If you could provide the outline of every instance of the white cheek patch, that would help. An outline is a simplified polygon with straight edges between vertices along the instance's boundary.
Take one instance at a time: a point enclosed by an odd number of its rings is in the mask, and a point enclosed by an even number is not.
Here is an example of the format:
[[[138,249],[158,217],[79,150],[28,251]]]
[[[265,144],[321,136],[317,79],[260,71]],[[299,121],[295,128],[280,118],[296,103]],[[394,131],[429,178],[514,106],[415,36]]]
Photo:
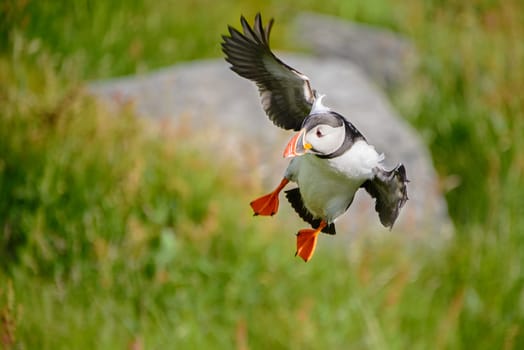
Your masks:
[[[310,131],[306,137],[306,141],[312,145],[314,150],[323,154],[327,154],[331,153],[335,151],[343,144],[344,140],[344,128],[335,128],[328,125],[324,125],[320,128],[316,128]],[[317,131],[321,130],[322,136],[317,136]]]
[[[315,128],[308,133],[310,136],[318,139],[322,139],[323,137],[328,136],[334,133],[335,132],[334,128],[328,125],[323,125]],[[318,135],[320,131],[321,135]]]

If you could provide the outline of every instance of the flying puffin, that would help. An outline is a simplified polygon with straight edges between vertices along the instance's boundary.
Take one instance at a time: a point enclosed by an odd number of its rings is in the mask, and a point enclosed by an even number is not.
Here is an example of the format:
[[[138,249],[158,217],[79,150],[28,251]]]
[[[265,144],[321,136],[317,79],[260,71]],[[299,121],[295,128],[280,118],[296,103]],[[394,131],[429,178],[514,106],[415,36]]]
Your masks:
[[[274,20],[270,20],[264,29],[260,13],[255,16],[253,28],[242,15],[240,20],[243,33],[229,25],[229,35],[223,35],[222,49],[231,69],[240,76],[255,82],[259,90],[262,106],[269,119],[278,127],[297,131],[284,149],[284,157],[291,159],[280,184],[270,193],[254,200],[250,203],[255,215],[272,216],[277,212],[279,204],[279,194],[289,182],[295,182],[299,187],[286,191],[286,197],[298,215],[313,227],[297,231],[296,254],[307,262],[313,255],[320,232],[335,235],[335,220],[348,210],[358,189],[363,188],[376,200],[375,209],[383,226],[391,228],[407,199],[407,181],[405,168],[401,163],[389,171],[382,166],[383,154],[379,154],[353,124],[340,114],[322,104],[323,96],[312,89],[309,78],[283,62],[272,53],[269,44],[270,33]]]

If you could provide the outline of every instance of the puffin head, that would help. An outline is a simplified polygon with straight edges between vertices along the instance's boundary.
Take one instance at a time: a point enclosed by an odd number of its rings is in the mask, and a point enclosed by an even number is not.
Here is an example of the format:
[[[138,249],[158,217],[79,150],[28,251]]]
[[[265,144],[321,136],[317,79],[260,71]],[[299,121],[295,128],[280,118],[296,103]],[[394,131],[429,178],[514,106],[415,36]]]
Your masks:
[[[331,154],[337,151],[344,143],[346,136],[346,125],[343,117],[337,113],[328,111],[325,112],[310,114],[303,122],[301,130],[290,140],[284,152],[284,157],[293,157],[302,155],[306,153],[310,153],[322,156]]]

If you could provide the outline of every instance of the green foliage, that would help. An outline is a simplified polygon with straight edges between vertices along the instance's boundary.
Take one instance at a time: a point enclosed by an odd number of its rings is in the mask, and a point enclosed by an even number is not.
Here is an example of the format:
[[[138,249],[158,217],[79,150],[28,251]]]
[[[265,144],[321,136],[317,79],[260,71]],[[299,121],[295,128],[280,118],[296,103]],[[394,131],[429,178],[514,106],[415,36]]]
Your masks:
[[[228,0],[213,2],[208,0],[188,1],[173,0],[154,2],[147,0],[119,1],[92,1],[86,0],[64,1],[40,1],[31,0],[6,2],[0,6],[0,10],[3,14],[0,24],[0,48],[6,50],[9,42],[9,31],[13,28],[20,30],[28,37],[36,39],[35,45],[51,48],[59,61],[74,61],[83,77],[89,79],[139,73],[179,61],[219,56],[218,33],[224,33],[228,24],[237,23],[241,12],[251,19],[258,10],[278,20],[280,33],[285,33],[285,27],[290,19],[289,13],[296,6],[291,2],[287,4],[277,1],[269,1],[262,5],[259,0]],[[303,8],[322,12],[328,7],[344,16],[392,26],[388,13],[390,9],[382,0],[368,1],[366,5],[329,0],[321,3],[309,0],[302,3]],[[282,35],[273,37],[274,44],[283,44]]]
[[[67,81],[50,70],[31,70],[25,67],[22,59],[14,70],[7,69],[4,75],[9,83],[1,94],[6,97],[2,108],[0,157],[2,161],[0,184],[1,225],[5,233],[1,239],[2,254],[10,258],[2,261],[6,268],[15,260],[39,273],[61,271],[75,267],[75,262],[93,259],[93,254],[105,254],[112,244],[142,245],[157,244],[184,225],[198,225],[213,218],[207,218],[215,197],[227,197],[223,184],[229,171],[218,169],[216,165],[194,157],[194,152],[187,149],[189,136],[166,127],[159,137],[160,131],[138,119],[125,107],[114,116],[85,94],[78,85],[69,87]],[[192,183],[192,173],[204,168],[208,171],[199,172],[198,180]]]
[[[524,74],[517,68],[524,63],[524,46],[521,39],[524,32],[523,19],[524,7],[522,2],[516,1],[501,3],[479,1],[475,3],[431,2],[422,9],[409,10],[405,16],[409,20],[405,28],[418,44],[423,53],[421,68],[425,79],[415,86],[416,92],[405,112],[418,127],[424,131],[433,154],[436,166],[444,180],[444,187],[450,190],[448,194],[450,212],[457,224],[466,225],[473,223],[491,223],[502,210],[521,207],[524,202],[516,199],[515,192],[521,192],[524,167],[521,156],[524,144],[520,133],[524,126],[524,99],[514,92],[523,90]]]
[[[522,77],[524,22],[522,4],[517,1],[496,2],[410,1],[395,4],[380,0],[356,3],[344,1],[266,2],[152,2],[146,0],[127,2],[74,1],[70,2],[16,1],[0,3],[0,208],[0,343],[3,348],[139,348],[296,348],[419,349],[436,348],[515,349],[524,347],[524,256],[524,165]],[[342,237],[322,237],[316,256],[308,265],[293,257],[295,227],[286,223],[284,217],[252,219],[247,202],[260,192],[260,184],[237,170],[234,158],[219,162],[198,151],[195,133],[138,119],[124,101],[118,110],[109,110],[87,94],[81,86],[86,79],[137,73],[177,61],[220,55],[218,42],[228,23],[237,23],[240,12],[251,16],[260,9],[265,16],[275,16],[285,34],[290,12],[299,9],[321,11],[394,28],[412,38],[420,51],[421,68],[411,85],[394,97],[397,105],[425,137],[431,148],[457,229],[456,236],[447,243],[413,241],[387,235],[352,242],[346,255],[323,244]],[[276,47],[293,47],[284,35],[272,38]]]

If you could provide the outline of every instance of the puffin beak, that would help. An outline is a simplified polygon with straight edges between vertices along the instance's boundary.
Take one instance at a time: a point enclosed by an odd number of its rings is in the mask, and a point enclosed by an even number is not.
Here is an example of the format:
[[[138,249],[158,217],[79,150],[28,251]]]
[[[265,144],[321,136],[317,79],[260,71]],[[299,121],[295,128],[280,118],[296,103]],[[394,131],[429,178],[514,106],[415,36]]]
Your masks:
[[[298,133],[294,135],[287,145],[284,151],[283,156],[286,158],[298,156],[305,154],[308,150],[312,148],[311,144],[305,143],[304,138],[305,133],[307,129],[301,129]]]

